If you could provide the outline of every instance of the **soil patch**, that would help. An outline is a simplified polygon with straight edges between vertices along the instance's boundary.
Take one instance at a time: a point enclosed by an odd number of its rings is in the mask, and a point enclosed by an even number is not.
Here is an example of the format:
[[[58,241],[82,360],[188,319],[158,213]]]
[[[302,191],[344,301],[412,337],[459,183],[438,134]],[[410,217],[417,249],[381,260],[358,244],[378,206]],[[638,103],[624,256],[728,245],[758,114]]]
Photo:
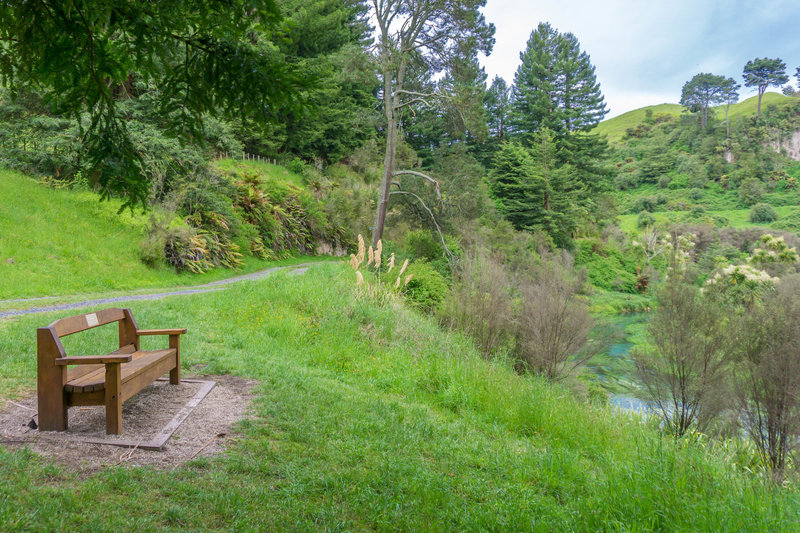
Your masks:
[[[31,450],[81,473],[93,472],[105,466],[121,464],[134,465],[149,465],[162,469],[168,469],[196,457],[220,453],[232,438],[231,429],[235,423],[247,417],[249,406],[253,396],[252,389],[257,382],[229,376],[202,376],[195,379],[216,381],[216,385],[194,409],[160,450],[148,450],[85,442],[88,438],[107,442],[124,441],[143,443],[151,441],[199,391],[203,383],[184,382],[177,386],[171,386],[167,382],[157,381],[123,404],[123,434],[116,436],[105,435],[105,407],[72,407],[69,411],[69,429],[65,432],[40,432],[28,426],[32,419],[36,421],[37,399],[35,394],[17,402],[8,402],[0,412],[0,444],[11,447],[28,446]]]

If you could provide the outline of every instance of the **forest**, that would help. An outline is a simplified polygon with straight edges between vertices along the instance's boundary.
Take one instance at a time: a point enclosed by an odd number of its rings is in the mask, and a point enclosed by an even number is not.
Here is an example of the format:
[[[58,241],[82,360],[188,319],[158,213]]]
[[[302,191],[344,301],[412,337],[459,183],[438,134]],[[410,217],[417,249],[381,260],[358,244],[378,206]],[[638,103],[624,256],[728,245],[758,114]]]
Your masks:
[[[758,523],[764,527],[797,528],[800,418],[800,133],[800,68],[776,58],[751,58],[736,77],[697,72],[674,98],[679,104],[653,105],[607,119],[608,109],[589,53],[575,36],[544,21],[533,26],[513,79],[488,78],[478,58],[491,53],[496,29],[480,12],[486,1],[277,0],[201,3],[188,13],[181,3],[95,2],[7,2],[0,6],[0,177],[10,188],[22,174],[34,178],[37,188],[86,194],[105,209],[103,217],[136,228],[130,255],[136,282],[99,285],[68,281],[62,295],[132,288],[144,278],[154,287],[175,275],[218,278],[303,256],[333,256],[338,266],[332,282],[292,281],[323,300],[271,286],[269,294],[300,309],[317,309],[307,327],[319,328],[336,317],[397,365],[397,372],[370,376],[369,386],[405,395],[404,380],[413,380],[413,397],[459,416],[470,409],[515,428],[515,439],[568,441],[591,432],[588,423],[569,421],[570,437],[544,424],[540,435],[522,407],[524,394],[560,395],[600,420],[624,419],[677,452],[695,455],[682,468],[702,463],[721,479],[733,471],[737,485],[708,496],[693,477],[687,491],[722,515],[742,491],[755,491],[753,509],[779,507],[781,512]],[[392,351],[417,342],[397,327],[418,327],[443,354],[455,346],[510,377],[497,378],[494,370],[463,370],[474,381],[457,385],[448,365],[473,365],[477,362],[424,362],[430,374]],[[682,517],[658,518],[658,505],[646,520],[609,513],[549,523],[551,527],[615,529],[610,524],[665,530],[692,528]],[[0,298],[39,297],[62,289],[47,284],[29,293],[9,250],[16,226],[0,211],[0,270],[9,282]],[[565,494],[577,494],[581,483],[623,483],[607,456],[591,481],[565,481]],[[356,364],[346,357],[335,364],[321,356],[311,362],[341,373]],[[613,448],[613,430],[604,426],[588,446]],[[347,313],[332,303],[341,285],[355,304]],[[730,527],[752,528],[750,510],[732,514]],[[590,471],[596,448],[581,449],[578,461]],[[642,452],[625,443],[623,463]],[[237,297],[256,306],[257,297],[242,290]],[[315,346],[321,334],[297,333]],[[748,87],[758,95],[740,101]]]

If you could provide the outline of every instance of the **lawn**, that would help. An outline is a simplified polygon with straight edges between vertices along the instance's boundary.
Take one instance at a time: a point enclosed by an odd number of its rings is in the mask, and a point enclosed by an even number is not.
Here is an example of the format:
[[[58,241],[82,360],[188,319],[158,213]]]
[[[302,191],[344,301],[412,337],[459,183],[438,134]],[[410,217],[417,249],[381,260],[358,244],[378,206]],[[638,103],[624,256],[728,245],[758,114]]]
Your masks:
[[[166,265],[151,269],[140,260],[138,248],[149,216],[138,212],[117,214],[120,205],[117,201],[100,202],[97,195],[89,191],[46,188],[29,177],[13,171],[0,169],[0,300],[17,298],[80,294],[200,284],[269,267],[274,264],[245,256],[243,270],[236,272],[226,269],[218,269],[202,275],[186,273],[179,274]]]
[[[141,327],[182,324],[190,328],[182,347],[185,374],[205,364],[204,372],[242,376],[260,381],[253,416],[239,427],[241,438],[222,457],[198,459],[169,473],[146,468],[110,467],[85,479],[28,452],[0,450],[0,531],[88,530],[295,531],[321,530],[440,531],[781,531],[800,529],[800,494],[793,489],[772,489],[731,465],[724,451],[683,441],[677,444],[638,421],[578,402],[567,389],[517,374],[506,363],[484,361],[466,337],[442,331],[435,322],[393,301],[383,304],[354,296],[353,272],[340,265],[319,265],[301,277],[281,273],[260,281],[237,284],[226,291],[130,305]],[[6,397],[17,398],[35,387],[34,328],[57,318],[49,315],[0,321],[0,373]],[[95,335],[75,336],[70,351],[90,353],[106,334],[98,328]]]

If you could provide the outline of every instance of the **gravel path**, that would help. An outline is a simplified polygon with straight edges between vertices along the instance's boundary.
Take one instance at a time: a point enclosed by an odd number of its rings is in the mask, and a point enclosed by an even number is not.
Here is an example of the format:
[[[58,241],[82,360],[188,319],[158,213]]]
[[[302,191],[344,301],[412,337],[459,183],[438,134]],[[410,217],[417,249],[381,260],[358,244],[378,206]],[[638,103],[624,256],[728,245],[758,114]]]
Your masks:
[[[0,319],[23,315],[65,310],[131,301],[154,300],[159,300],[167,297],[202,293],[225,290],[224,286],[238,282],[259,279],[281,270],[292,269],[290,274],[295,275],[303,274],[313,265],[318,263],[304,263],[295,265],[276,267],[195,286],[186,289],[142,295],[127,295],[114,297],[95,299],[78,302],[37,307],[18,310],[0,311]],[[12,302],[40,300],[45,298],[32,298],[28,300],[9,300],[4,302]]]

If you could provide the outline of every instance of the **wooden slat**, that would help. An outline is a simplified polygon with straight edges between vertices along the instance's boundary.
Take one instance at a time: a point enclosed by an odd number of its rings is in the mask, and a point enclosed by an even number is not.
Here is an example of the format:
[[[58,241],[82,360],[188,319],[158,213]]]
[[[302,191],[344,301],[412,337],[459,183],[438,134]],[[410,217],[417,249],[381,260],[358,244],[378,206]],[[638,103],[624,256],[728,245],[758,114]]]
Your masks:
[[[104,405],[105,401],[105,390],[97,390],[99,391],[87,392],[80,392],[76,393],[65,391],[66,404],[71,407],[74,406],[95,406]]]
[[[109,308],[90,313],[70,317],[58,320],[49,325],[55,330],[56,335],[60,337],[73,334],[106,324],[124,319],[125,317],[123,310],[118,308]]]
[[[136,334],[141,336],[148,335],[178,335],[185,334],[187,330],[186,328],[177,328],[173,329],[159,329],[137,330]]]
[[[131,354],[122,354],[118,355],[86,356],[79,356],[59,358],[54,359],[57,366],[78,365],[89,364],[87,365],[117,363],[115,364],[127,363],[131,361]]]
[[[171,370],[175,364],[175,354],[171,354],[165,358],[159,360],[156,364],[152,365],[129,377],[128,381],[123,385],[122,392],[122,401],[126,401],[158,378]]]

